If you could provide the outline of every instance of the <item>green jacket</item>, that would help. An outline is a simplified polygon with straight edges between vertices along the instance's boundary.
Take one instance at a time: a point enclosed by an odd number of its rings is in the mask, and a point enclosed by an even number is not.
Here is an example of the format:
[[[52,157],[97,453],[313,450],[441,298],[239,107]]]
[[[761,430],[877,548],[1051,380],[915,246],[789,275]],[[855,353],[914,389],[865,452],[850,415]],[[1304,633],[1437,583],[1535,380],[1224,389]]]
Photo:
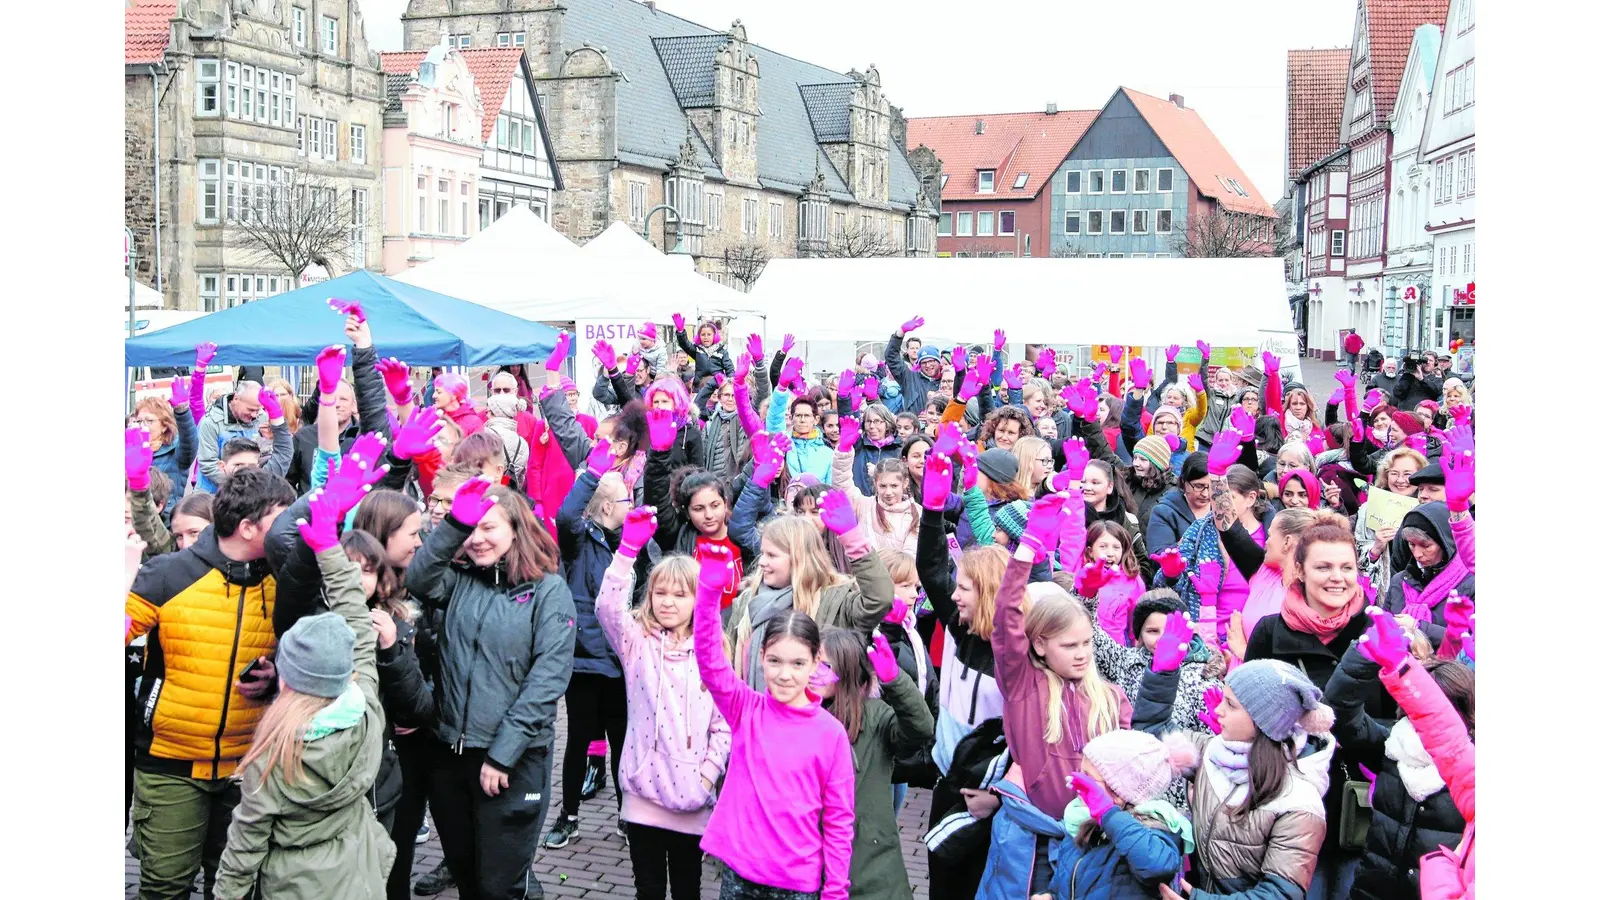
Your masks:
[[[162,554],[173,552],[177,549],[174,537],[162,520],[160,511],[154,504],[150,491],[147,489],[143,491],[129,491],[134,528],[136,532],[147,544],[145,555],[146,560]]]
[[[358,697],[336,701],[312,720],[312,732],[330,727],[334,730],[305,742],[303,753],[304,778],[287,785],[279,768],[262,778],[263,761],[255,761],[243,772],[242,799],[235,809],[217,875],[214,897],[223,900],[248,897],[258,878],[263,896],[274,900],[383,897],[396,847],[378,823],[368,796],[378,775],[384,741],[384,719],[378,692],[376,638],[360,582],[360,570],[338,546],[317,555],[332,611],[344,617],[356,636],[353,649]],[[349,710],[352,705],[360,710],[353,719],[335,721],[339,706]]]
[[[855,797],[856,801],[855,837],[852,846],[849,896],[877,900],[909,900],[913,897],[904,861],[892,797],[894,760],[931,745],[936,723],[914,681],[902,671],[892,682],[883,686],[882,697],[869,699],[864,710],[862,727],[852,748],[856,771]]]

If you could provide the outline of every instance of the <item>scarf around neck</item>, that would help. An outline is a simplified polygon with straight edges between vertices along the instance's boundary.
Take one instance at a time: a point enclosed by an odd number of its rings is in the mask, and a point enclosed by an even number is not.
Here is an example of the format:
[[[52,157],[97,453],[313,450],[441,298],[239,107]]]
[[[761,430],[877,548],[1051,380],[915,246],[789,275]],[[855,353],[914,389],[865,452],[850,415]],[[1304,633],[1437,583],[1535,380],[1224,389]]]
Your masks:
[[[1406,602],[1403,614],[1409,615],[1419,622],[1431,621],[1433,617],[1432,608],[1446,600],[1451,590],[1458,586],[1469,574],[1458,552],[1428,582],[1426,586],[1419,590],[1407,579],[1402,579],[1402,588]]]
[[[1163,799],[1154,799],[1126,809],[1133,814],[1156,820],[1170,832],[1179,836],[1182,847],[1181,852],[1186,855],[1192,853],[1195,848],[1192,823],[1169,802]],[[1092,817],[1083,799],[1075,797],[1066,807],[1061,821],[1068,840],[1075,837],[1083,824]]]
[[[1324,617],[1311,608],[1298,583],[1289,586],[1284,596],[1280,613],[1283,620],[1291,629],[1314,636],[1325,645],[1331,643],[1344,629],[1353,617],[1365,607],[1366,599],[1359,589],[1349,603],[1332,617]]]
[[[1419,803],[1446,787],[1442,777],[1409,719],[1403,718],[1395,722],[1385,743],[1385,755],[1396,763],[1399,774],[1409,796]]]

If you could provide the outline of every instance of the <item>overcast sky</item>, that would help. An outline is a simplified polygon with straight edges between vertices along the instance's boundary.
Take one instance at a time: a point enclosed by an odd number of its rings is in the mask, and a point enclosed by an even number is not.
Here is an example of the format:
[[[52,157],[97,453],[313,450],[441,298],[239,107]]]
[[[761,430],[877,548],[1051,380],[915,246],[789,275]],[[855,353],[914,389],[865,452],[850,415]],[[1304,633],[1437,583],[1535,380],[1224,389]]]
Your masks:
[[[1205,121],[1267,199],[1282,196],[1286,52],[1291,48],[1349,46],[1354,26],[1356,0],[1205,0],[1144,0],[1107,4],[1060,0],[990,0],[977,4],[908,0],[658,0],[659,9],[721,30],[741,18],[753,43],[842,72],[877,64],[888,98],[910,117],[1042,110],[1048,101],[1064,109],[1100,109],[1119,85],[1159,96],[1178,93]],[[378,50],[402,49],[399,19],[407,0],[361,0],[369,42]]]

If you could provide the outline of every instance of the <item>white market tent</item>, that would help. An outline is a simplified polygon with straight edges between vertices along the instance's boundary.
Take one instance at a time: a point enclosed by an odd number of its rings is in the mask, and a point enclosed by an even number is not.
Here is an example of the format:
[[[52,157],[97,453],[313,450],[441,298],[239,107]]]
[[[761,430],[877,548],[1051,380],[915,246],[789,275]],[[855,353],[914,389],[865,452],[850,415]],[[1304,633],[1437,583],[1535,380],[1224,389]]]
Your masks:
[[[503,311],[508,304],[519,302],[544,281],[558,277],[576,263],[579,248],[557,232],[527,206],[514,207],[491,225],[447,254],[393,276],[396,280]]]

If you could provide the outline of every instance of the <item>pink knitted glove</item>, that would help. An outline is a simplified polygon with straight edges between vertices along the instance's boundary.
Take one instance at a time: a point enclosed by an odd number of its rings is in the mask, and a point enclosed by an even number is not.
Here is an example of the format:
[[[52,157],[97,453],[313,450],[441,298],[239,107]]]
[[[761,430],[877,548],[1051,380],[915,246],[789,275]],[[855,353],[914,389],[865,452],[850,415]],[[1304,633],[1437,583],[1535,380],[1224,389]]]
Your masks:
[[[780,472],[784,463],[784,453],[776,444],[772,435],[766,432],[758,432],[751,440],[754,469],[752,476],[754,483],[763,488],[769,488]]]
[[[839,397],[853,396],[857,389],[856,374],[853,369],[848,368],[840,374],[836,388],[836,392]]]
[[[499,501],[496,497],[487,493],[493,485],[488,479],[482,476],[477,476],[462,484],[455,493],[449,516],[468,528],[476,528],[490,509]]]
[[[781,346],[781,352],[786,356],[791,353],[796,343],[795,335],[789,334],[784,334]]]
[[[874,376],[868,375],[862,383],[862,389],[868,401],[875,402],[880,399],[880,381]]]
[[[1451,512],[1465,512],[1469,510],[1475,490],[1475,441],[1472,427],[1468,424],[1460,424],[1445,432],[1446,441],[1440,462],[1445,474],[1446,504]]]
[[[295,520],[298,530],[305,543],[317,554],[339,545],[337,530],[342,517],[338,509],[338,502],[336,498],[325,491],[319,491],[309,496],[310,522],[303,518]]]
[[[1171,452],[1176,453],[1183,449],[1183,441],[1179,434],[1173,433],[1169,433],[1163,436]]]
[[[1039,354],[1035,363],[1035,371],[1042,377],[1048,379],[1056,373],[1057,369],[1056,352],[1051,348],[1044,348]]]
[[[1019,541],[1020,546],[1031,548],[1037,558],[1043,557],[1058,543],[1061,530],[1066,520],[1065,508],[1066,498],[1060,494],[1050,494],[1035,501],[1029,513],[1024,532]]]
[[[1246,438],[1254,437],[1256,431],[1256,417],[1252,415],[1242,406],[1234,406],[1230,418],[1230,426]]]
[[[1225,698],[1221,685],[1212,685],[1206,689],[1203,695],[1203,709],[1197,714],[1197,718],[1211,730],[1213,734],[1220,734],[1222,728],[1217,711]]]
[[[1263,375],[1269,378],[1280,371],[1281,359],[1269,351],[1262,353]]]
[[[1098,393],[1091,382],[1082,379],[1076,386],[1065,388],[1062,393],[1062,397],[1069,411],[1078,418],[1092,422],[1098,420]]]
[[[639,551],[653,538],[658,526],[655,507],[646,506],[633,509],[628,512],[622,527],[618,555],[631,559],[637,558]]]
[[[1224,476],[1231,465],[1235,464],[1241,455],[1243,435],[1229,428],[1216,434],[1208,456],[1207,471],[1211,476]]]
[[[1148,364],[1141,358],[1136,357],[1129,361],[1129,372],[1133,387],[1140,390],[1148,390],[1151,376]]]
[[[1081,597],[1092,599],[1097,597],[1099,590],[1114,579],[1115,565],[1102,560],[1085,565],[1077,574],[1074,579],[1074,591]]]
[[[938,512],[944,510],[953,489],[953,465],[950,457],[937,453],[931,453],[926,456],[922,503],[924,510]]]
[[[444,426],[436,408],[430,406],[413,410],[406,423],[396,430],[391,450],[396,459],[406,460],[413,459],[434,449],[434,441]]]
[[[1083,801],[1097,825],[1111,809],[1115,808],[1115,804],[1110,795],[1100,783],[1079,770],[1071,774],[1067,780],[1078,798]]]
[[[674,421],[674,411],[669,409],[651,409],[646,411],[651,449],[658,452],[670,450],[673,446],[677,435],[677,427]]]
[[[968,352],[965,346],[957,344],[951,353],[951,364],[953,369],[957,372],[964,372],[968,367]]]
[[[560,371],[570,351],[574,336],[569,332],[562,331],[559,335],[550,355],[547,359],[545,365],[547,371],[556,372]]]
[[[979,473],[978,464],[978,450],[975,444],[968,440],[963,439],[958,449],[963,464],[963,491],[968,491],[977,486]]]
[[[1110,348],[1109,353],[1109,359],[1111,364],[1116,365],[1120,364],[1124,356],[1124,347],[1120,345],[1115,345]]]
[[[266,415],[269,423],[280,424],[284,422],[285,416],[281,403],[275,391],[270,388],[264,387],[260,390],[258,399],[263,411]]]
[[[329,460],[329,474],[322,490],[337,500],[341,515],[354,508],[373,486],[384,478],[390,468],[387,464],[379,465],[385,454],[385,440],[379,435],[371,432],[360,435],[352,446],[350,452],[338,460],[339,464],[335,469],[333,458]]]
[[[1062,443],[1066,463],[1065,472],[1069,481],[1081,481],[1085,474],[1087,466],[1091,459],[1090,454],[1081,438],[1073,437]]]
[[[740,354],[735,361],[735,367],[734,376],[736,387],[745,382],[751,371],[753,361],[752,356],[748,353]]]
[[[996,329],[994,332],[993,353],[998,354],[1002,353],[1006,345],[1006,332],[1002,329]]]
[[[941,424],[938,430],[936,439],[930,452],[948,457],[952,457],[956,452],[963,438],[960,426],[953,422],[946,422]]]
[[[874,634],[872,646],[868,654],[874,673],[881,684],[887,684],[895,680],[901,673],[894,652],[885,636],[881,634]]]
[[[1181,351],[1179,344],[1170,344],[1165,351],[1166,358],[1168,363],[1175,363]]]
[[[861,428],[859,421],[849,416],[842,416],[839,420],[840,433],[838,447],[844,451],[855,447],[860,438]]]
[[[1196,340],[1196,346],[1201,355],[1202,359],[1210,359],[1212,346],[1203,340]]]
[[[686,330],[686,318],[680,313],[675,313],[671,316],[676,331],[683,332]]]
[[[1202,377],[1199,373],[1191,373],[1187,378],[1187,382],[1191,389],[1197,397],[1205,393],[1204,384]]]
[[[149,473],[153,462],[153,451],[148,430],[141,425],[125,429],[125,474],[128,488],[136,492],[148,490],[150,481]]]
[[[762,337],[758,334],[753,333],[747,337],[747,352],[752,361],[761,361],[764,357],[764,346]]]
[[[890,609],[884,616],[884,621],[891,624],[899,624],[905,621],[909,613],[910,609],[909,605],[897,595],[893,600]]]
[[[903,323],[900,329],[902,334],[908,334],[917,329],[925,325],[925,318],[921,316],[916,316]]]
[[[805,362],[799,357],[788,357],[782,369],[777,389],[783,390],[788,388],[800,378]]]
[[[315,364],[317,369],[319,389],[321,394],[330,396],[336,394],[345,368],[346,352],[342,345],[332,345],[319,352]]]
[[[179,376],[173,378],[170,387],[170,404],[175,412],[188,406],[189,400],[188,384],[185,378]]]
[[[361,302],[357,300],[347,300],[339,298],[329,298],[328,305],[336,312],[347,317],[353,316],[359,323],[367,321]]]
[[[1154,649],[1151,666],[1153,671],[1162,672],[1172,672],[1178,670],[1187,655],[1189,647],[1195,632],[1186,614],[1168,614],[1165,624],[1165,628]]]
[[[616,370],[617,354],[615,348],[607,341],[603,339],[595,341],[592,351],[604,371],[610,373]]]
[[[1177,547],[1173,546],[1150,555],[1150,559],[1159,564],[1162,574],[1170,579],[1175,579],[1182,575],[1186,565]]]
[[[1410,657],[1410,643],[1391,614],[1377,607],[1368,607],[1367,613],[1371,621],[1369,628],[1358,640],[1358,651],[1370,660],[1378,664],[1386,671],[1392,672]]]
[[[825,526],[836,535],[843,535],[858,527],[859,523],[846,492],[839,490],[831,490],[823,493],[818,502],[819,514]]]
[[[413,399],[413,389],[411,384],[409,367],[402,361],[392,357],[378,360],[375,367],[385,383],[386,388],[396,404],[403,407],[411,404]]]
[[[586,459],[586,470],[597,478],[612,470],[615,465],[615,459],[612,442],[608,439],[602,438],[595,441]]]
[[[1208,560],[1198,564],[1196,573],[1191,576],[1191,581],[1202,600],[1210,599],[1213,605],[1220,592],[1222,576],[1221,566],[1217,561]]]

